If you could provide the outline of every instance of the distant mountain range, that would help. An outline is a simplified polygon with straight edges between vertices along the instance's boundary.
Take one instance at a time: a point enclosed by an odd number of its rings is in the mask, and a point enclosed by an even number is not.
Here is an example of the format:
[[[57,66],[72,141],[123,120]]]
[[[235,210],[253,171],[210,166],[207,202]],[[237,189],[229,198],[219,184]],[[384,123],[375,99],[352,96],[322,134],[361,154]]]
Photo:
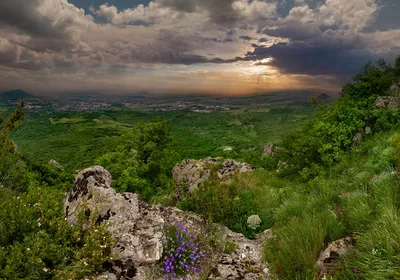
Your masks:
[[[0,101],[16,101],[22,99],[35,98],[35,96],[19,89],[10,91],[0,93]]]

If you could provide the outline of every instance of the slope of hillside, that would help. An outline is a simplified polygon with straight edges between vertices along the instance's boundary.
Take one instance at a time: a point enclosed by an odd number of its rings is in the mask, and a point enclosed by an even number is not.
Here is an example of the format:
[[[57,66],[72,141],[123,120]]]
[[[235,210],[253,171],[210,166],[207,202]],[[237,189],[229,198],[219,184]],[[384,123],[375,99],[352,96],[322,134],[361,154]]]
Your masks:
[[[19,89],[10,91],[0,93],[0,101],[4,101],[2,102],[9,101],[16,101],[21,99],[34,98],[35,96],[24,91],[22,90]]]

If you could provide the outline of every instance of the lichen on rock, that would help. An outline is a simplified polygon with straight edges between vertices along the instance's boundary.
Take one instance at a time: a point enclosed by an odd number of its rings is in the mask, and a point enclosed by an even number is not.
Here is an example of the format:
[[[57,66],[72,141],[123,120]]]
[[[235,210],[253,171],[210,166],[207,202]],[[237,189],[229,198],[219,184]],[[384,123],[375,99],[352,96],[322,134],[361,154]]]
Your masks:
[[[112,187],[111,174],[101,166],[96,166],[81,171],[76,177],[73,189],[66,195],[65,206],[66,220],[71,224],[77,224],[80,212],[88,216],[87,223],[94,222],[100,224],[107,222],[109,232],[116,241],[116,245],[112,250],[117,257],[111,262],[104,264],[105,272],[101,275],[96,276],[96,279],[152,279],[156,280],[163,279],[158,262],[162,259],[164,239],[166,231],[171,224],[180,223],[191,231],[204,239],[206,257],[202,273],[191,276],[187,279],[269,279],[267,265],[261,261],[261,238],[256,240],[248,240],[242,235],[231,231],[225,227],[214,224],[195,214],[184,212],[176,208],[157,205],[151,205],[141,200],[137,194],[129,193],[117,193]],[[227,262],[223,250],[224,244],[228,238],[236,243],[238,247],[230,254],[231,261]],[[220,234],[212,234],[214,228],[220,229]],[[224,274],[227,269],[232,276],[225,278]],[[209,275],[210,271],[214,272]]]

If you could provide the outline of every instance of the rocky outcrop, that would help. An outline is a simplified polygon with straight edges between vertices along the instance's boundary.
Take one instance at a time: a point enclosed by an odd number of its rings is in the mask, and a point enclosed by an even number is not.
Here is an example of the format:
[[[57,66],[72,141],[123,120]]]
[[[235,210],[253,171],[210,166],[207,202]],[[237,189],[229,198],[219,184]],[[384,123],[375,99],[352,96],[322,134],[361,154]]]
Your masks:
[[[53,166],[58,169],[63,170],[64,170],[64,169],[61,164],[56,161],[57,160],[51,159],[50,159],[48,163],[49,165]]]
[[[399,109],[400,107],[400,97],[392,96],[380,96],[376,99],[375,104],[376,108],[381,109]]]
[[[172,170],[173,178],[177,186],[178,190],[185,188],[189,193],[193,193],[197,188],[199,184],[207,180],[211,179],[214,172],[217,177],[221,179],[237,174],[242,173],[246,173],[251,172],[256,169],[250,165],[246,163],[238,162],[234,160],[230,159],[214,158],[206,158],[201,160],[184,160],[181,164],[177,164]]]
[[[277,149],[279,149],[271,142],[269,142],[264,145],[263,155],[262,153],[262,158],[268,157],[266,156],[272,157],[276,156]]]
[[[361,143],[362,137],[363,139],[363,134],[362,130],[359,129],[355,134],[353,137],[352,141],[352,145],[350,146],[355,147],[360,141]]]
[[[235,243],[236,248],[231,254],[224,253],[220,259],[219,263],[214,268],[207,279],[225,280],[226,279],[247,279],[251,280],[260,279],[270,279],[270,273],[268,268],[264,265],[262,265],[262,261],[261,248],[265,240],[272,237],[270,231],[266,231],[256,240],[249,240],[245,238],[241,234],[230,232],[226,235],[229,241]],[[249,264],[252,268],[250,271],[248,268]]]
[[[324,275],[331,274],[338,265],[339,262],[343,262],[342,258],[348,251],[348,250],[354,246],[354,241],[349,237],[337,240],[329,244],[326,249],[321,252],[317,260],[316,265],[318,269],[320,278],[324,278]]]
[[[398,79],[394,81],[390,89],[391,92],[393,96],[400,97],[400,79]]]
[[[218,171],[217,174],[220,179],[237,174],[249,173],[255,170],[255,168],[250,165],[246,163],[238,162],[231,159],[227,159],[222,162],[221,167]]]
[[[205,163],[209,162],[192,160],[188,159],[189,160],[184,160],[181,164],[177,164],[172,171],[173,179],[179,188],[186,187],[190,193],[194,192],[197,188],[199,184],[211,178],[211,170],[205,167]]]
[[[69,224],[77,224],[79,213],[84,213],[87,217],[87,223],[105,224],[116,242],[116,246],[112,250],[117,256],[112,263],[105,264],[106,272],[95,279],[152,279],[156,280],[164,278],[160,273],[160,267],[156,264],[161,260],[163,253],[163,244],[166,231],[172,223],[179,223],[204,240],[214,240],[210,242],[204,242],[204,249],[206,257],[202,264],[203,272],[187,279],[198,279],[202,278],[217,279],[269,279],[267,266],[261,261],[261,243],[267,237],[263,236],[256,240],[248,240],[240,234],[234,233],[224,227],[213,224],[197,215],[184,212],[176,208],[148,204],[141,200],[138,195],[131,193],[116,193],[111,186],[112,181],[110,173],[102,167],[96,166],[82,171],[76,176],[73,189],[66,196],[65,207],[66,219]],[[235,250],[228,256],[223,253],[223,247],[212,244],[225,244],[227,239],[233,240],[237,245]],[[212,234],[217,230],[219,234]],[[209,271],[213,272],[209,275]]]

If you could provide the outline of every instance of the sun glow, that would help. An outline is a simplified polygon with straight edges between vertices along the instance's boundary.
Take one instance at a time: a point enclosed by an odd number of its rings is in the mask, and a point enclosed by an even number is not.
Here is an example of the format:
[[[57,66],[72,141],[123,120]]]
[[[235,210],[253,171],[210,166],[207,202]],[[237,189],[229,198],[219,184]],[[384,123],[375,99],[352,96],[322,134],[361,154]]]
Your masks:
[[[279,72],[268,65],[272,60],[272,58],[266,58],[264,59],[253,62],[249,65],[245,67],[244,66],[243,72],[247,74],[254,75],[271,75],[276,74]]]

